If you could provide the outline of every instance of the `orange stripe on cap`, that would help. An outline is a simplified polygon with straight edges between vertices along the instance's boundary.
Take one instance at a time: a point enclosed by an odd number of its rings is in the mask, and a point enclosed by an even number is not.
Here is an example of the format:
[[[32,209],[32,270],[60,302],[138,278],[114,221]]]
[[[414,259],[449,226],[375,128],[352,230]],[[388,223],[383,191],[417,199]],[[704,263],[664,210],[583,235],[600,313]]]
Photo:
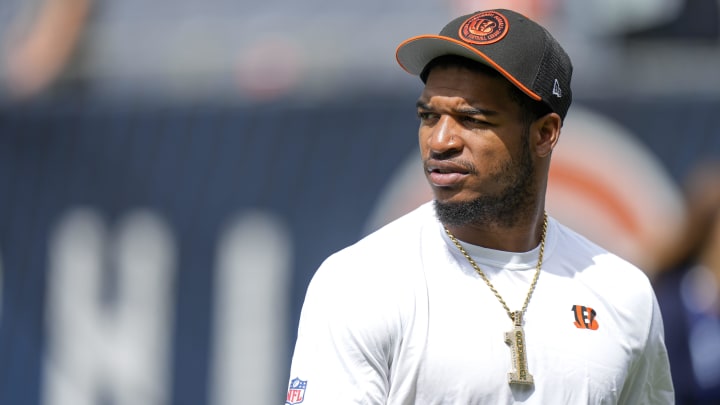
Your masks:
[[[396,59],[399,65],[408,73],[415,75],[416,74],[407,69],[398,56],[401,48],[412,42],[423,39],[437,39],[449,42],[459,46],[482,58],[485,63],[500,73],[513,84],[533,99],[537,101],[541,101],[542,97],[527,87],[488,56],[474,47],[455,39],[439,35],[420,35],[408,39],[402,42],[396,49]]]

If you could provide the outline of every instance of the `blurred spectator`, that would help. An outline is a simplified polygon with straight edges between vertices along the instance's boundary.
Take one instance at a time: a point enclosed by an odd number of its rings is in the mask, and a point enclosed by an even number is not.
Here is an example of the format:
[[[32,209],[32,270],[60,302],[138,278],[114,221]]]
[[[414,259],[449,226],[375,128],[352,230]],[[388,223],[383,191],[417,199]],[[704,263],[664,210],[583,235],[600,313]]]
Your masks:
[[[700,165],[692,171],[686,183],[688,218],[686,229],[678,238],[675,249],[665,258],[666,270],[655,281],[657,295],[664,316],[667,348],[669,353],[678,405],[711,404],[720,404],[720,352],[718,348],[720,341],[720,163],[708,163]]]
[[[27,27],[14,27],[19,31],[11,33],[5,57],[7,80],[7,85],[10,95],[17,98],[29,98],[39,94],[49,88],[64,71],[75,54],[92,6],[92,0],[43,0],[36,4],[37,9],[32,20]]]

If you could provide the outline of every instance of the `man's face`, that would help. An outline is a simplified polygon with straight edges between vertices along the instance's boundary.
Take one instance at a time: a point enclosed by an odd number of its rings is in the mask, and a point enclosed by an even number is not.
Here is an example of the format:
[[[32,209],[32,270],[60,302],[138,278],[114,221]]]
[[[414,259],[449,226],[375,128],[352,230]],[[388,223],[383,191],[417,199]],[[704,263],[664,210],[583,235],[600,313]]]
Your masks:
[[[457,67],[436,67],[429,74],[424,91],[418,101],[418,114],[420,118],[419,142],[426,175],[434,194],[440,220],[447,224],[460,225],[476,222],[497,222],[507,225],[514,223],[519,213],[535,203],[537,196],[534,172],[534,164],[529,145],[527,125],[522,118],[520,106],[510,98],[509,83],[504,79]]]

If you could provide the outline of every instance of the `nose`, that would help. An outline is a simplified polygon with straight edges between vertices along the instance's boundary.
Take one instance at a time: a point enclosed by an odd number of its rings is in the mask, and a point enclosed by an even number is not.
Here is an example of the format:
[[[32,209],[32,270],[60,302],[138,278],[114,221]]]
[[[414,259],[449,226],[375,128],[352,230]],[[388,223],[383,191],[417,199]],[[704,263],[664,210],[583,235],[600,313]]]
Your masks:
[[[442,115],[434,126],[429,130],[431,131],[427,140],[427,144],[431,156],[436,157],[451,156],[460,153],[463,147],[463,142],[460,133],[460,125],[452,116],[446,115]]]

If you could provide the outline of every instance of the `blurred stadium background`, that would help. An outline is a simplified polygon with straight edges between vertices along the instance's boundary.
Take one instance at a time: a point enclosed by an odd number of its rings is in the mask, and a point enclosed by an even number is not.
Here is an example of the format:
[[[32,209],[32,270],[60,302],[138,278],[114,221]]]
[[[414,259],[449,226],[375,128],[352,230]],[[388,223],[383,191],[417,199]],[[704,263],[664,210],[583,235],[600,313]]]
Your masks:
[[[416,157],[416,120],[413,106],[422,84],[395,65],[394,47],[408,36],[437,32],[454,15],[495,6],[516,9],[544,23],[566,48],[575,65],[573,102],[554,161],[548,207],[551,213],[642,267],[653,279],[666,268],[666,253],[679,243],[687,215],[683,192],[685,179],[702,162],[720,160],[720,7],[717,0],[518,0],[514,1],[426,0],[305,1],[248,0],[3,0],[0,4],[0,400],[2,405],[282,404],[300,307],[309,278],[325,257],[429,198]],[[720,387],[720,366],[704,380]]]

